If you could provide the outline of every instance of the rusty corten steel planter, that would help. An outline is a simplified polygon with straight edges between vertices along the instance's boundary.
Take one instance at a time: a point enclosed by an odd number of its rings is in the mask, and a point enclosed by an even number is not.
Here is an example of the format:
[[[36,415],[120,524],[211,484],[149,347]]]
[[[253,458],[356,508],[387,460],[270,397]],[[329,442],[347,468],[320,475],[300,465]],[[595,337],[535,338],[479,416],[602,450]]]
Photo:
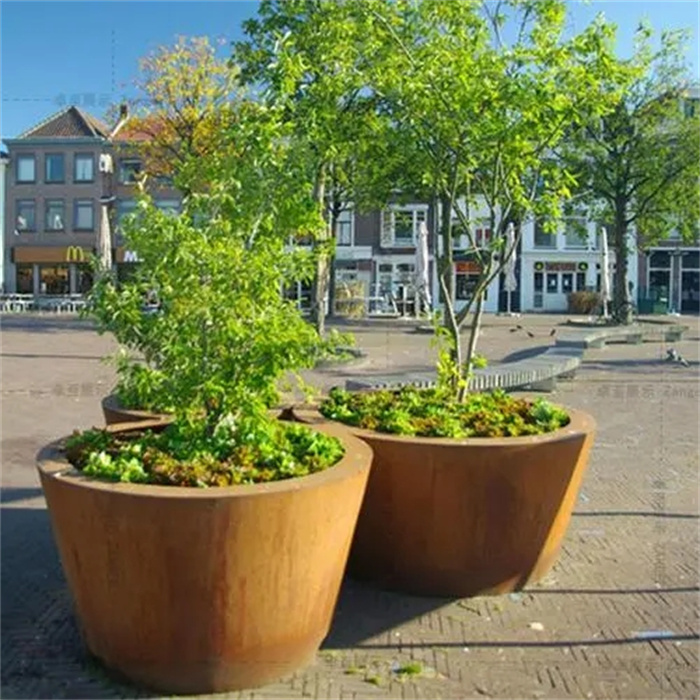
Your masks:
[[[102,399],[101,403],[106,425],[114,425],[124,423],[130,423],[155,420],[168,423],[174,418],[169,414],[161,414],[143,410],[132,409],[124,408],[115,394],[110,394]]]
[[[266,684],[309,663],[329,630],[371,461],[371,448],[342,428],[328,424],[313,427],[342,439],[347,453],[337,465],[313,475],[273,483],[216,488],[194,488],[111,483],[83,476],[68,464],[55,441],[39,452],[38,467],[63,568],[74,599],[87,647],[94,655],[135,682],[169,693],[197,694],[253,687]],[[143,423],[128,426],[141,430]]]
[[[529,437],[452,439],[405,437],[347,427],[372,447],[375,456],[349,559],[348,573],[386,588],[415,594],[461,597],[502,594],[519,589],[543,577],[555,561],[572,514],[594,437],[595,423],[589,414],[567,408],[571,421],[566,427],[551,433]],[[302,410],[296,415],[301,421],[327,420],[317,413]]]

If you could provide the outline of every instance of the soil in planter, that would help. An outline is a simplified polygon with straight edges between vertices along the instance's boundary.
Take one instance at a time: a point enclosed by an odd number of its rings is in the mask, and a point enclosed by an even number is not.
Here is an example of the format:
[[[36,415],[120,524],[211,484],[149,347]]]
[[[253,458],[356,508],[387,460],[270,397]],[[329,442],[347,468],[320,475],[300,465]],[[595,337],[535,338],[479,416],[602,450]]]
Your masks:
[[[509,395],[502,391],[490,393],[476,393],[469,395],[464,403],[456,402],[448,391],[441,389],[423,389],[405,387],[397,391],[383,390],[364,392],[351,392],[334,388],[320,407],[320,412],[327,418],[360,428],[380,432],[412,436],[461,438],[476,437],[510,437],[534,435],[551,432],[568,424],[569,418],[565,411],[541,399],[530,401]]]
[[[66,440],[64,448],[68,461],[85,475],[117,481],[177,486],[200,487],[226,486],[267,482],[303,476],[323,470],[337,463],[345,452],[339,440],[297,424],[269,421],[234,427],[223,426],[212,435],[195,434],[173,423],[161,430],[138,430],[116,434],[109,430],[99,429],[77,432]]]

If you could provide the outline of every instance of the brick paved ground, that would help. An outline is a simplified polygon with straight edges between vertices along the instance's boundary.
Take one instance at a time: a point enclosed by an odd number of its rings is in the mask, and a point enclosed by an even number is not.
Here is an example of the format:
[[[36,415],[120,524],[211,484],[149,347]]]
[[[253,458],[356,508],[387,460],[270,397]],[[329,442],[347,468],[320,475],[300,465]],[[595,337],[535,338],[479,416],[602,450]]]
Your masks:
[[[348,580],[343,588],[331,633],[313,667],[271,686],[229,696],[239,698],[699,698],[698,673],[698,348],[698,318],[683,318],[692,330],[676,347],[690,362],[689,368],[663,363],[667,345],[659,342],[638,346],[618,344],[589,352],[575,382],[561,383],[554,399],[591,412],[600,423],[590,465],[559,563],[543,583],[510,597],[461,600],[427,599],[382,592]],[[70,319],[4,318],[2,340],[2,698],[103,698],[156,697],[113,679],[86,658],[72,614],[33,463],[36,450],[49,439],[101,421],[99,401],[113,382],[113,370],[98,359],[113,346],[79,322]],[[312,375],[324,387],[341,382],[345,373],[381,373],[398,367],[429,368],[432,355],[428,337],[412,332],[410,324],[382,322],[355,327],[358,343],[370,353],[362,366]],[[514,320],[488,318],[480,348],[493,361],[552,342],[548,331],[564,318],[544,316],[517,320],[537,336],[509,332]],[[409,661],[419,662],[421,673],[409,677],[396,671]]]

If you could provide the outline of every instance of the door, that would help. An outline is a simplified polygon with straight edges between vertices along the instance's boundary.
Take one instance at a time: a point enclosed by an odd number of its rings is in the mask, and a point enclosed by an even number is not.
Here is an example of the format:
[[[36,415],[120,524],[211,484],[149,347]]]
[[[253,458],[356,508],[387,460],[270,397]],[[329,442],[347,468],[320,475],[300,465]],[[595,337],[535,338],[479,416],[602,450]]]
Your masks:
[[[681,288],[681,313],[700,313],[700,271],[688,270],[682,271]]]

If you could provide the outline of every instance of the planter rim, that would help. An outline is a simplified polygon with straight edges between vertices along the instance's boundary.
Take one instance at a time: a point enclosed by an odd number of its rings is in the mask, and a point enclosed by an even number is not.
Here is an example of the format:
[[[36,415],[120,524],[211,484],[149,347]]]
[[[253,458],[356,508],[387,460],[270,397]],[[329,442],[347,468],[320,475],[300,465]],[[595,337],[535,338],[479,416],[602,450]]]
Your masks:
[[[515,447],[569,439],[582,434],[593,432],[596,427],[595,419],[588,413],[559,404],[554,404],[567,412],[571,421],[565,426],[554,431],[535,435],[511,437],[479,437],[457,438],[413,436],[382,432],[360,428],[336,421],[340,425],[360,438],[366,437],[376,441],[407,442],[415,444],[441,446],[468,445],[482,447]],[[331,421],[315,409],[311,410],[307,409],[298,410],[294,409],[295,415],[310,423]]]
[[[174,500],[211,500],[243,498],[297,490],[302,488],[319,487],[330,481],[341,481],[362,472],[371,458],[371,448],[344,427],[329,421],[324,421],[307,427],[338,438],[343,442],[345,453],[338,463],[321,471],[308,475],[264,483],[218,487],[196,487],[147,484],[108,481],[84,475],[68,462],[61,447],[67,436],[53,441],[42,448],[36,456],[37,468],[45,477],[64,480],[73,487],[106,492],[132,497],[151,498],[164,498]],[[119,432],[145,429],[144,422],[116,424],[110,432]],[[162,427],[162,422],[152,421],[152,425]]]
[[[116,393],[113,391],[101,399],[101,406],[135,416],[147,419],[159,419],[163,421],[172,421],[172,415],[167,413],[163,413],[141,409],[137,409],[127,408],[122,405]]]

